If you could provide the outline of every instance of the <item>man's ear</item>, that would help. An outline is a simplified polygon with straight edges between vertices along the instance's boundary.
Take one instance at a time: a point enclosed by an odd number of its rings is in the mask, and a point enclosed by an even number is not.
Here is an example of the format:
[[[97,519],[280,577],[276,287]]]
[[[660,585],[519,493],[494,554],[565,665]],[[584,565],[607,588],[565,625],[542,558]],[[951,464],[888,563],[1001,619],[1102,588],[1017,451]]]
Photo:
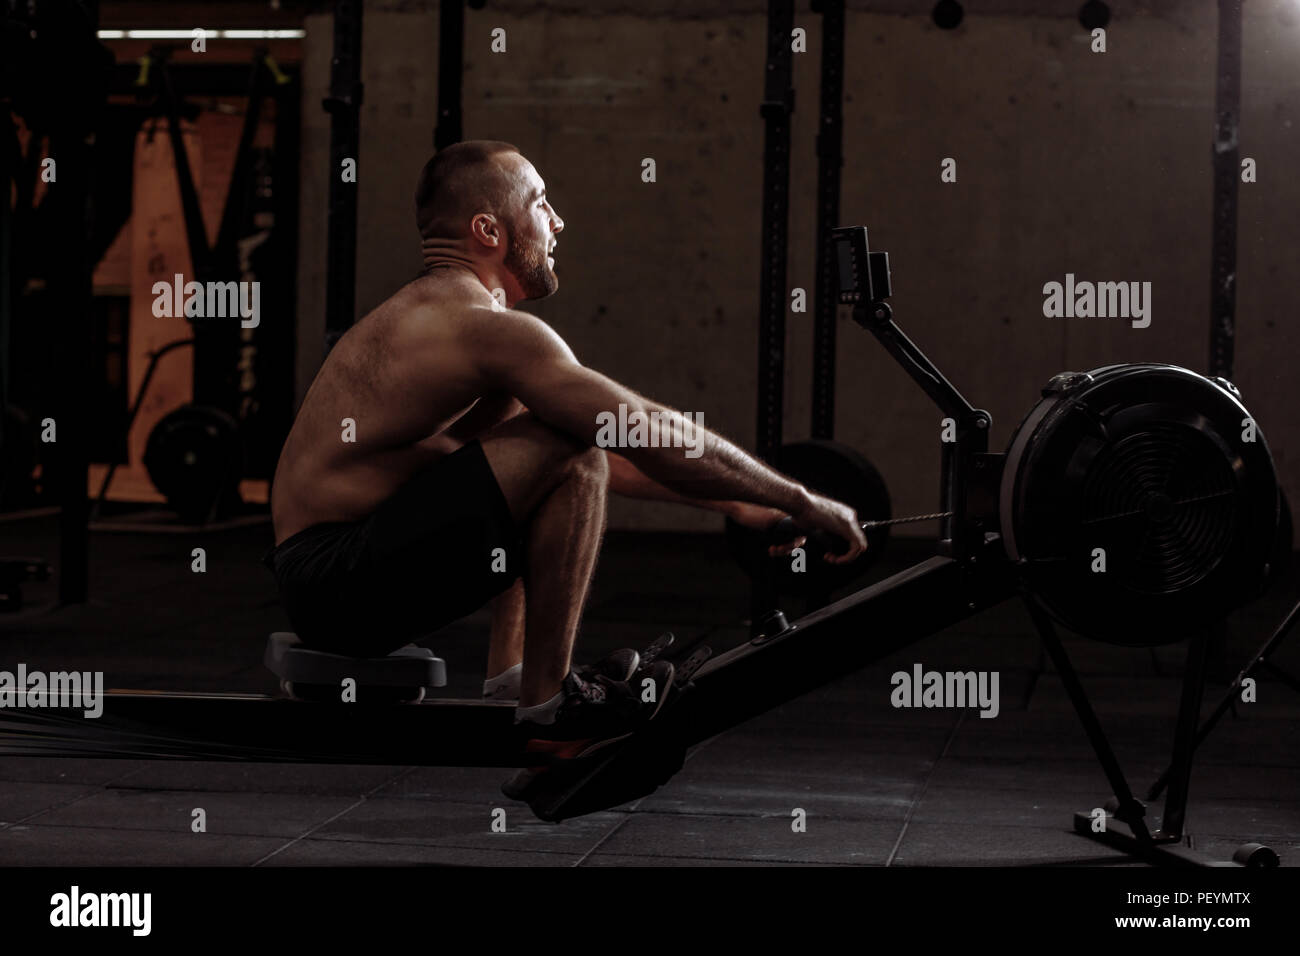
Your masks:
[[[471,238],[476,240],[491,248],[497,248],[503,246],[505,242],[504,230],[497,217],[488,213],[481,213],[472,218],[470,226]]]

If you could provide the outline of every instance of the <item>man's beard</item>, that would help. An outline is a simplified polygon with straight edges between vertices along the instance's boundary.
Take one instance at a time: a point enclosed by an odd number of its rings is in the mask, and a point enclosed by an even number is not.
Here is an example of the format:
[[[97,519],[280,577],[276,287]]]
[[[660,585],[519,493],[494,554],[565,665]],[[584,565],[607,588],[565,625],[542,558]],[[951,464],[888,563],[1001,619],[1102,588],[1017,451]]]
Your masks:
[[[540,299],[555,293],[558,288],[558,279],[553,271],[547,265],[545,250],[538,251],[535,246],[527,245],[520,241],[517,232],[511,232],[504,266],[520,285],[524,299]]]

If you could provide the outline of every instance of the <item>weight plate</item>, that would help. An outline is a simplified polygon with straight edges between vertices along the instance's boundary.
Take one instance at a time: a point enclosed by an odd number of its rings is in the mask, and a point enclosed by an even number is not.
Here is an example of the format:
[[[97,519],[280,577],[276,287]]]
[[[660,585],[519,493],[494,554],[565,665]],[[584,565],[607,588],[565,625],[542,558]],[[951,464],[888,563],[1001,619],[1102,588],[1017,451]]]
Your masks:
[[[144,463],[153,484],[184,521],[200,523],[238,501],[238,483],[243,472],[244,460],[242,442],[237,423],[233,417],[218,409],[206,406],[185,405],[164,416],[151,431],[146,444]]]
[[[5,509],[27,507],[36,500],[36,484],[34,476],[38,460],[38,432],[27,413],[16,405],[4,404],[3,409],[3,421],[0,425],[0,503]]]
[[[1062,625],[1088,637],[1128,646],[1158,645],[1183,640],[1197,627],[1221,617],[1260,594],[1277,537],[1280,498],[1271,455],[1257,424],[1251,434],[1249,414],[1233,392],[1194,372],[1170,365],[1134,364],[1056,375],[1013,436],[1002,481],[1000,515],[1004,545],[1029,589]]]
[[[889,494],[883,478],[867,458],[853,448],[833,441],[809,440],[783,445],[774,464],[778,470],[817,492],[850,505],[856,510],[860,521],[888,519],[891,515]],[[777,593],[817,598],[857,581],[881,554],[889,539],[889,527],[872,529],[866,533],[870,547],[860,559],[848,565],[829,565],[811,548],[806,548],[805,571],[793,571],[794,559],[788,555],[773,557],[767,554],[767,543],[762,532],[744,527],[728,519],[726,530],[729,549],[733,558],[751,578],[757,578],[766,569],[770,569]]]

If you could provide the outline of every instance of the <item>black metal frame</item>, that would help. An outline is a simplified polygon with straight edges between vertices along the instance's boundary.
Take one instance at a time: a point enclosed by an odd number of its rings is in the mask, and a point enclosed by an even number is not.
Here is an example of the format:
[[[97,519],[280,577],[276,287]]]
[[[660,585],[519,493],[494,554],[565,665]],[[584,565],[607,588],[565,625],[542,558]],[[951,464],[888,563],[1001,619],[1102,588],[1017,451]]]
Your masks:
[[[789,217],[790,148],[790,116],[794,109],[794,90],[792,84],[792,54],[790,38],[794,20],[793,0],[769,0],[764,95],[759,111],[765,125],[760,262],[760,289],[755,450],[762,460],[773,464],[782,443],[784,408],[785,329]],[[768,573],[756,575],[751,591],[751,620],[755,626],[774,585]]]
[[[435,151],[461,141],[463,134],[462,90],[463,68],[463,47],[465,0],[439,0],[438,112],[434,135]]]
[[[843,164],[843,86],[845,35],[845,0],[814,0],[813,9],[822,15],[822,28],[819,126],[816,141],[818,163],[817,198],[815,306],[813,348],[811,438],[829,440],[834,438],[838,299],[834,292],[836,282],[832,230],[840,220],[841,171]]]
[[[1238,191],[1240,174],[1238,141],[1240,112],[1242,53],[1242,0],[1218,0],[1218,39],[1215,96],[1215,126],[1213,148],[1213,202],[1211,268],[1211,321],[1209,343],[1209,375],[1231,379],[1234,361]]]
[[[176,89],[169,61],[171,49],[162,45],[151,49],[144,61],[146,65],[133,85],[134,93],[154,92],[157,106],[166,120],[178,181],[187,245],[195,277],[200,282],[238,278],[238,242],[249,181],[253,174],[253,144],[264,98],[275,95],[277,106],[276,140],[287,126],[279,120],[283,105],[296,101],[298,91],[293,79],[274,68],[265,50],[255,51],[251,69],[237,68],[218,75],[228,85],[219,88],[218,77],[209,72],[204,85],[207,93],[243,94],[247,101],[236,157],[214,244],[209,246],[198,193],[184,141],[182,122],[184,98]],[[241,330],[236,322],[194,322],[193,403],[214,406],[238,417],[238,353]]]
[[[329,204],[327,228],[326,355],[355,320],[358,184],[342,182],[341,171],[343,160],[350,159],[359,162],[360,114],[364,91],[361,79],[361,53],[363,18],[363,0],[335,0],[330,94],[322,103],[331,116],[330,136]]]

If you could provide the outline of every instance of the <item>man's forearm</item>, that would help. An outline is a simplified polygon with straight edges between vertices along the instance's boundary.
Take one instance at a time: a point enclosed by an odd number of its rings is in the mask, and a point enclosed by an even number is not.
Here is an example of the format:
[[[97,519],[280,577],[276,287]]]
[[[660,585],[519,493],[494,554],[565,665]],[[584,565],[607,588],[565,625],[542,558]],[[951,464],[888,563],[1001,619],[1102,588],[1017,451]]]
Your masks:
[[[685,505],[726,514],[735,508],[736,500],[728,500],[692,498],[671,490],[643,473],[626,458],[611,451],[606,451],[610,467],[609,490],[613,493],[633,498],[662,501]]]
[[[790,513],[798,513],[809,500],[809,492],[803,485],[788,479],[715,432],[688,420],[680,412],[647,400],[644,412],[662,417],[673,440],[664,441],[665,427],[660,428],[660,442],[648,446],[619,448],[619,452],[649,478],[669,490],[691,500],[730,501],[736,500],[766,505]]]

